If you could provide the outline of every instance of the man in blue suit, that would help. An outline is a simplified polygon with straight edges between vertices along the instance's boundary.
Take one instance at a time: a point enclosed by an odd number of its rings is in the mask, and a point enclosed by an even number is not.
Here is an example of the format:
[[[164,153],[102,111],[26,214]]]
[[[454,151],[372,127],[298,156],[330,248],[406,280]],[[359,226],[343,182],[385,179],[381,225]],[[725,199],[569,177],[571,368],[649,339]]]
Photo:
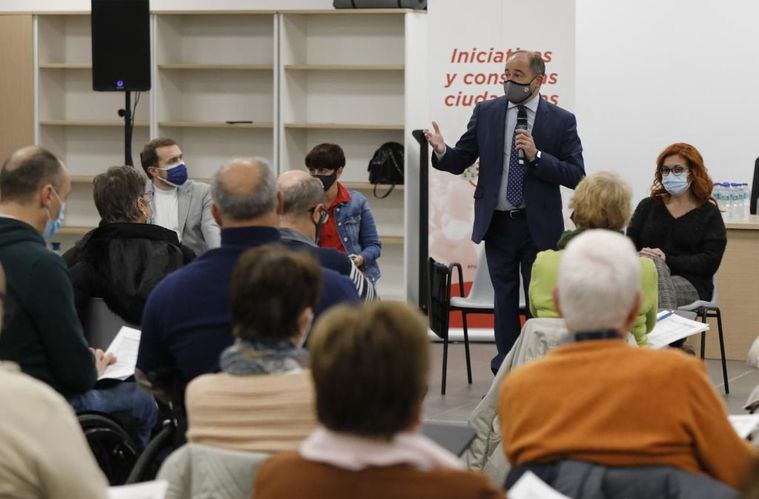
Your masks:
[[[479,158],[479,180],[474,194],[475,214],[472,239],[476,244],[484,239],[487,262],[495,293],[495,337],[498,353],[490,363],[494,374],[518,337],[521,328],[519,318],[519,273],[521,269],[526,297],[531,275],[531,268],[538,251],[554,248],[564,228],[560,185],[573,189],[585,175],[582,148],[573,114],[541,99],[539,93],[545,71],[545,65],[540,53],[517,50],[506,61],[504,89],[505,96],[477,104],[465,132],[454,147],[447,146],[437,124],[433,122],[434,131],[424,133],[434,152],[432,163],[434,168],[459,175]],[[518,121],[527,125],[525,130],[517,126]]]

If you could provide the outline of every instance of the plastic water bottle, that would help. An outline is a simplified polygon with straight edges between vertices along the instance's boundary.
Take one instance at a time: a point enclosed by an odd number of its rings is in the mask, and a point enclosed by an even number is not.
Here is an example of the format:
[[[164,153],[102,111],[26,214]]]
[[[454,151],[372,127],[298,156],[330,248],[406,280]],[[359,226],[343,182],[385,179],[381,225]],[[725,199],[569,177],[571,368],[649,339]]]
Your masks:
[[[715,182],[713,186],[712,195],[713,199],[717,202],[718,207],[724,218],[725,214],[725,205],[723,193],[723,188],[722,183]]]
[[[725,202],[725,221],[733,220],[733,201],[730,195],[730,182],[722,182],[722,195]]]
[[[741,220],[748,220],[750,213],[750,191],[748,183],[741,183],[742,197],[742,213]]]
[[[720,185],[723,215],[724,221],[731,221],[734,213],[733,207],[733,203],[731,197],[731,190],[729,182],[724,182],[720,184]]]
[[[730,183],[730,189],[731,209],[731,213],[730,220],[734,221],[739,219],[741,210],[740,197],[739,185],[736,183]]]

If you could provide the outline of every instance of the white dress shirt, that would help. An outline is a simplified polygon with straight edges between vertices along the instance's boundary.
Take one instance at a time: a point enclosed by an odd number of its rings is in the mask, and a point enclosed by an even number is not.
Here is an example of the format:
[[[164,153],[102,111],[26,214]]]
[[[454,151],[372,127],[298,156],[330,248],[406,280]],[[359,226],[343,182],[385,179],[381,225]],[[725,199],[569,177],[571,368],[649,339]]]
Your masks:
[[[528,132],[532,132],[533,127],[540,97],[539,92],[527,101],[522,104],[516,104],[509,101],[506,116],[503,168],[498,197],[498,203],[496,209],[504,211],[521,208],[525,208],[524,199],[520,206],[514,206],[506,199],[511,150],[514,132],[516,125],[518,110],[519,105],[523,105],[526,109],[528,122]]]

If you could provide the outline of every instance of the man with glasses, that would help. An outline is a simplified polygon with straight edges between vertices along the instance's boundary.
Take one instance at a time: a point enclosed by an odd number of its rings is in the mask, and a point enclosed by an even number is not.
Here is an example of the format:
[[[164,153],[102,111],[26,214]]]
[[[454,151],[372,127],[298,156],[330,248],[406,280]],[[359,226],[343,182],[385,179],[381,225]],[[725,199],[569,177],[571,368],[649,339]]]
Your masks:
[[[331,248],[319,248],[318,243],[321,230],[328,220],[329,212],[325,205],[325,199],[322,182],[305,171],[299,170],[289,170],[278,177],[278,185],[284,199],[282,212],[279,219],[279,231],[283,244],[291,249],[309,252],[318,259],[322,267],[330,269],[350,278],[362,300],[369,301],[376,299],[375,287],[371,280],[365,277],[348,255]]]
[[[211,198],[210,185],[189,179],[187,166],[184,162],[183,152],[175,141],[169,138],[157,138],[146,143],[140,155],[141,164],[149,180],[147,190],[154,195],[151,203],[153,210],[153,217],[149,222],[174,231],[181,242],[199,256],[209,249],[219,247],[221,243],[220,229],[210,212]]]
[[[72,275],[77,311],[83,322],[91,297],[102,297],[110,309],[128,323],[138,325],[142,323],[142,313],[149,293],[164,276],[190,262],[194,257],[193,252],[179,242],[176,232],[148,223],[152,216],[152,192],[145,192],[144,177],[130,166],[118,166],[96,176],[93,182],[93,194],[95,205],[101,218],[100,226],[84,236],[77,245],[64,255]]]
[[[508,58],[503,77],[505,95],[476,105],[466,131],[454,147],[447,146],[437,124],[433,122],[434,130],[424,133],[433,150],[432,165],[437,169],[460,175],[479,158],[479,179],[474,193],[475,211],[472,239],[476,244],[484,240],[488,266],[495,293],[495,339],[498,352],[490,364],[494,374],[518,337],[521,327],[519,313],[519,294],[520,272],[526,297],[528,293],[532,265],[538,252],[555,248],[564,227],[560,187],[574,188],[585,175],[581,144],[574,115],[541,98],[539,92],[545,76],[545,63],[540,53],[518,50]]]

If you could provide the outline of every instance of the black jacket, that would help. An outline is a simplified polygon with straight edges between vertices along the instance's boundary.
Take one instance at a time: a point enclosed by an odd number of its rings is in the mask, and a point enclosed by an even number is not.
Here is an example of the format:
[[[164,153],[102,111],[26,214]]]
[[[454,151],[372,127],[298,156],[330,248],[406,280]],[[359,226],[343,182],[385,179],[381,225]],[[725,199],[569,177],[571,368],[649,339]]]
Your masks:
[[[524,472],[531,471],[561,494],[577,499],[740,499],[740,494],[725,484],[710,477],[666,466],[606,467],[595,463],[567,460],[551,463],[531,464],[512,468],[507,478],[505,488],[511,488]]]
[[[7,293],[5,304],[5,318],[0,336],[0,360],[14,361],[19,364],[23,372],[49,385],[66,397],[83,393],[94,387],[97,376],[94,358],[88,347],[74,307],[74,300],[69,272],[61,258],[46,248],[44,240],[32,226],[18,220],[0,217],[0,261],[5,269]],[[6,405],[14,401],[3,401]]]
[[[141,324],[143,310],[148,296],[155,286],[163,277],[194,259],[194,253],[179,243],[176,233],[156,225],[139,223],[111,223],[101,225],[84,236],[75,247],[66,252],[64,258],[70,269],[74,286],[76,307],[80,319],[84,320],[88,302],[93,297],[102,297],[110,309],[128,323],[136,325]]]

